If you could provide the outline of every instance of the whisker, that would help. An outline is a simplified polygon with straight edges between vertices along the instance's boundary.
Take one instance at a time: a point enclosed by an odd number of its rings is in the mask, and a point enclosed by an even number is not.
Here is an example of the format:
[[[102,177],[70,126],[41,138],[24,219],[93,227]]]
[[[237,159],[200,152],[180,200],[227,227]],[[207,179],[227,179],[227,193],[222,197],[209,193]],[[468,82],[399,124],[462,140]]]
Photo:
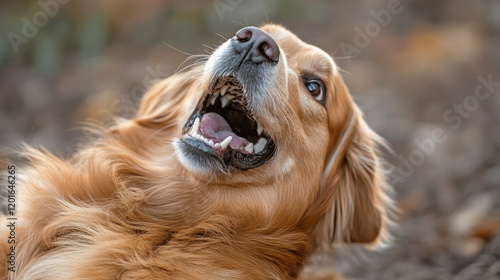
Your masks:
[[[174,47],[175,46],[173,46],[169,44],[165,41],[163,41],[164,44],[177,51],[181,53],[186,55],[191,56],[192,54],[186,52]]]
[[[226,41],[229,40],[227,38],[222,35],[218,33],[215,34],[217,35]]]
[[[205,44],[202,44],[203,46],[212,50],[213,51],[215,51],[215,48]]]
[[[192,59],[198,58],[201,59],[207,59],[208,61],[209,56],[204,54],[200,54],[198,55],[191,55],[188,57],[180,64],[179,65],[174,73],[176,74],[188,68],[189,66],[186,67],[181,70],[178,69],[183,65],[183,64]],[[197,59],[196,63],[198,61]]]
[[[341,59],[350,59],[356,57],[354,56],[347,56],[335,57],[334,55],[336,51],[337,51],[339,47],[337,47],[333,52],[329,54],[334,60]]]
[[[186,66],[180,70],[179,69],[179,73],[182,72],[191,67],[203,65],[206,63],[203,61],[199,61],[201,62],[195,62],[191,64]]]
[[[175,72],[177,73],[177,71],[183,64],[192,59],[202,56],[207,56],[205,55],[192,55],[188,57],[181,63],[180,63]]]
[[[208,61],[209,57],[210,56],[205,56],[205,57],[197,59],[194,63],[204,62]]]
[[[339,60],[350,59],[357,57],[355,56],[349,56],[339,57],[335,57],[332,55],[333,53],[329,55],[335,60]]]
[[[339,71],[347,74],[351,75],[353,74],[348,71],[341,68],[337,66],[337,67]]]
[[[234,21],[230,21],[233,23],[235,23],[242,26],[242,27],[246,27],[246,25],[240,22]]]
[[[187,78],[181,83],[179,87],[181,87],[187,82],[193,79],[196,79],[202,76],[203,72],[199,72],[192,76]]]
[[[270,22],[266,9],[265,5],[261,4],[261,6],[263,10],[265,16],[266,22],[266,23],[270,23]]]

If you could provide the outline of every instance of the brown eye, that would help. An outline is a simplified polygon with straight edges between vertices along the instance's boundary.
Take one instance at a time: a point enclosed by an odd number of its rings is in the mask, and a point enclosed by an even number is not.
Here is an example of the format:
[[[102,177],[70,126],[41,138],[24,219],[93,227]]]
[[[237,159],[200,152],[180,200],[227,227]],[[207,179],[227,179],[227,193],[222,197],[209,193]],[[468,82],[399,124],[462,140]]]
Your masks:
[[[307,89],[315,99],[319,102],[324,105],[325,101],[325,89],[324,85],[322,81],[317,79],[311,79],[305,81],[305,85]]]

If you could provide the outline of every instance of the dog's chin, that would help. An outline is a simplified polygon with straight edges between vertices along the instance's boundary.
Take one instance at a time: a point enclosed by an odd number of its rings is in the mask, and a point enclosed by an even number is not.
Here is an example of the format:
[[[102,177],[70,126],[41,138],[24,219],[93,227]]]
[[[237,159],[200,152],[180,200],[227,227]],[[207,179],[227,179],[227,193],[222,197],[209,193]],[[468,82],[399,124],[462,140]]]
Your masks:
[[[208,145],[192,139],[186,139],[182,140],[178,139],[173,143],[176,150],[176,155],[180,163],[190,172],[199,175],[211,175],[215,172],[229,173],[228,167],[220,157],[209,149]]]
[[[182,136],[174,142],[179,160],[187,169],[199,173],[212,173],[216,170],[226,174],[233,169],[242,170],[257,168],[270,160],[275,152],[275,144],[272,138],[255,119],[244,88],[235,77],[220,77],[210,84],[204,96],[198,101],[198,105],[183,127]]]

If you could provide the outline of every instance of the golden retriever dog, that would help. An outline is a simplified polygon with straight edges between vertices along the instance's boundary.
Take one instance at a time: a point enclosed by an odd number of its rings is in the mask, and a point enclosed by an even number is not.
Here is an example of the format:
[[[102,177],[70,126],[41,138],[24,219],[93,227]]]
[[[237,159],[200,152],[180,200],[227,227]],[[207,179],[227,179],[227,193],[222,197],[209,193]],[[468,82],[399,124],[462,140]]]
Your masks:
[[[333,59],[322,50],[306,43],[280,25],[243,28],[211,54],[205,64],[158,82],[144,96],[134,119],[117,121],[112,127],[100,131],[100,139],[84,146],[69,159],[60,159],[46,151],[27,147],[22,153],[29,163],[16,166],[16,185],[15,267],[10,262],[11,244],[7,243],[10,231],[4,224],[0,229],[1,251],[0,274],[6,279],[27,280],[50,279],[297,279],[310,277],[301,273],[311,256],[338,243],[360,243],[372,246],[387,241],[391,202],[383,168],[376,150],[380,139],[366,124],[359,109],[353,101]]]

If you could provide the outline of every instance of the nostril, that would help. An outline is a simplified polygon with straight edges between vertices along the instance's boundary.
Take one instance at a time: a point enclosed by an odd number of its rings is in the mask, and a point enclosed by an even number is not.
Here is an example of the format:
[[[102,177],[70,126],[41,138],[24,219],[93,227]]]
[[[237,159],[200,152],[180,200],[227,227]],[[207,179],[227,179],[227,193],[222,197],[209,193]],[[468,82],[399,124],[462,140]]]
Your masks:
[[[258,47],[259,52],[272,61],[276,62],[279,56],[279,49],[276,44],[270,37],[271,41],[263,41]]]
[[[263,54],[272,60],[274,60],[276,59],[274,50],[272,48],[267,42],[264,42],[258,47],[260,52],[261,53]]]
[[[252,37],[252,31],[249,29],[245,28],[243,29],[242,29],[236,33],[236,39],[241,43],[248,42]]]
[[[266,61],[274,63],[278,62],[280,53],[278,44],[269,34],[256,27],[246,27],[239,30],[233,38],[231,43],[233,48],[237,54],[244,54],[245,56],[243,59],[249,60],[256,64],[259,64]]]
[[[263,42],[259,47],[259,51],[263,53],[264,53],[270,48],[267,42]]]

